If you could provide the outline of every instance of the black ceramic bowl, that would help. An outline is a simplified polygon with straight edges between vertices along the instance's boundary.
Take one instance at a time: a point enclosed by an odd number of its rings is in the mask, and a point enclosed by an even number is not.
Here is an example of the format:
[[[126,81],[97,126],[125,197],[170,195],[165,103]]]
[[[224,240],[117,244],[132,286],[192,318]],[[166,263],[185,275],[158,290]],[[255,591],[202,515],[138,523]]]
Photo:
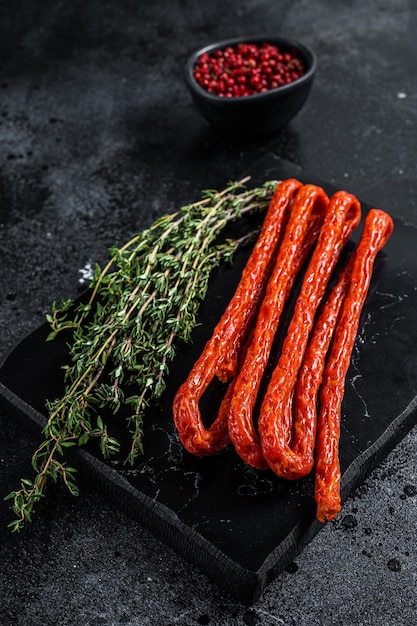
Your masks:
[[[211,125],[218,130],[252,136],[269,134],[277,131],[287,124],[303,107],[309,95],[315,74],[317,62],[316,57],[312,50],[306,46],[296,41],[282,37],[262,35],[243,37],[220,41],[204,47],[194,52],[189,58],[186,65],[186,80],[195,104],[198,110]],[[224,97],[210,93],[197,83],[193,74],[194,67],[198,59],[204,52],[211,53],[218,49],[223,50],[229,46],[234,46],[241,42],[260,45],[265,42],[279,47],[281,51],[295,50],[304,63],[305,70],[302,76],[292,82],[265,92],[252,95],[232,97]]]

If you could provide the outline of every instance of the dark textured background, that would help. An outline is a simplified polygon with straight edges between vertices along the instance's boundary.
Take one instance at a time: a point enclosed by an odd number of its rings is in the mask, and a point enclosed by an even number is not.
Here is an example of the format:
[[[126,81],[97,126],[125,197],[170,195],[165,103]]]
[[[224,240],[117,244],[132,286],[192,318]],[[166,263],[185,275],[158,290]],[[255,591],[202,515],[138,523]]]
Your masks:
[[[413,0],[382,0],[337,2],[330,0],[258,0],[195,2],[94,1],[0,0],[0,362],[14,345],[42,322],[52,300],[75,295],[82,289],[83,268],[106,259],[109,245],[122,243],[159,216],[197,198],[202,188],[218,186],[238,176],[269,151],[286,159],[417,226],[416,177],[417,133],[416,27],[417,11]],[[297,560],[295,566],[272,583],[260,601],[248,610],[222,595],[215,586],[139,526],[113,508],[82,481],[80,498],[74,499],[53,485],[30,526],[17,536],[5,529],[11,515],[5,503],[0,505],[0,625],[168,626],[173,624],[322,626],[416,624],[417,549],[414,538],[417,521],[416,430],[404,439],[347,504],[339,519],[320,533]],[[190,51],[214,39],[263,32],[289,35],[314,47],[320,64],[311,97],[300,115],[277,135],[260,140],[231,139],[214,133],[196,113],[184,85],[183,66]],[[36,439],[0,413],[0,496],[6,495],[28,473]]]

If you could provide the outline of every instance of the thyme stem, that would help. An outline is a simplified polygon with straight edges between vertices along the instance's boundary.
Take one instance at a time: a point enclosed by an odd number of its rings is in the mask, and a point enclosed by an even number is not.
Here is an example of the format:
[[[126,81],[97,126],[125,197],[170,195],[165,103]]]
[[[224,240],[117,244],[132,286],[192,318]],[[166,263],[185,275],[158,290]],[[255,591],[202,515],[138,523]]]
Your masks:
[[[22,479],[20,488],[5,497],[12,500],[16,518],[9,526],[16,532],[30,519],[36,504],[43,496],[48,479],[61,479],[73,495],[79,493],[74,478],[75,468],[69,467],[63,457],[67,447],[85,445],[91,439],[98,439],[103,458],[120,451],[120,445],[103,422],[102,409],[106,405],[116,414],[122,405],[128,408],[127,424],[132,440],[126,461],[133,464],[143,450],[143,419],[149,403],[163,393],[169,368],[180,341],[189,341],[194,327],[199,306],[206,293],[211,272],[221,261],[230,260],[235,250],[248,238],[218,240],[227,225],[250,212],[265,210],[277,182],[269,182],[258,188],[246,189],[246,178],[219,191],[206,191],[200,201],[186,206],[175,213],[164,216],[119,248],[111,247],[109,260],[102,271],[97,265],[87,303],[78,303],[68,300],[59,306],[53,303],[51,313],[47,316],[51,329],[49,340],[64,331],[71,334],[69,344],[69,364],[65,366],[63,397],[46,402],[48,417],[42,434],[44,439],[32,456],[35,479]]]

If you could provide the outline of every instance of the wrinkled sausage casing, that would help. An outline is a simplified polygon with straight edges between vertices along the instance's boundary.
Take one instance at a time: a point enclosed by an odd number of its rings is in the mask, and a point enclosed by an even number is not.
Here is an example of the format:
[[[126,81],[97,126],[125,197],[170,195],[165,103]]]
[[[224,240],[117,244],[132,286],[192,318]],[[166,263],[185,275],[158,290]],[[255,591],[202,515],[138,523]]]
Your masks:
[[[268,467],[255,426],[253,413],[259,389],[284,307],[297,276],[319,232],[328,209],[328,198],[322,188],[312,185],[305,185],[296,195],[282,241],[268,285],[255,322],[252,339],[234,385],[234,392],[231,400],[228,423],[230,437],[238,454],[246,463],[258,469],[264,469]],[[284,408],[289,408],[287,403]]]
[[[348,370],[362,311],[367,295],[372,276],[375,259],[378,253],[385,245],[393,230],[393,221],[388,214],[377,209],[371,209],[365,219],[363,232],[353,258],[349,280],[338,321],[335,330],[330,354],[325,368],[320,396],[320,408],[317,428],[315,496],[317,507],[317,518],[322,522],[333,520],[341,508],[340,486],[341,476],[339,458],[340,423],[341,407],[344,394],[345,380]]]
[[[357,198],[344,191],[337,192],[329,199],[321,187],[302,184],[294,179],[289,179],[277,185],[258,238],[233,297],[185,382],[179,389],[174,400],[173,415],[181,442],[189,452],[201,456],[215,453],[231,442],[242,459],[256,469],[270,469],[282,478],[299,479],[315,470],[315,495],[318,519],[323,522],[333,519],[341,509],[340,488],[341,476],[339,460],[340,417],[347,373],[362,311],[371,280],[375,258],[393,232],[393,220],[383,211],[372,209],[366,217],[359,243],[342,270],[335,277],[335,268],[351,234],[360,222],[361,208]],[[296,280],[310,255],[283,344],[263,398],[258,398],[262,379],[270,359],[273,342],[279,329],[283,310]],[[198,404],[214,377],[229,384],[217,414],[208,428],[203,423]],[[258,422],[253,412],[260,403]],[[330,279],[334,285],[326,299]]]
[[[302,439],[304,443],[304,450],[294,451],[292,447],[293,429],[299,429],[298,419],[304,418],[306,414],[295,415],[294,425],[284,412],[294,394],[300,369],[315,320],[316,314],[324,296],[327,285],[343,250],[354,229],[359,225],[361,214],[360,202],[352,195],[340,190],[334,194],[330,200],[327,213],[316,245],[304,276],[301,288],[277,365],[273,372],[261,406],[259,418],[259,432],[261,437],[263,454],[270,468],[281,477],[291,479],[301,478],[311,471],[314,461],[313,455],[315,430],[314,423],[304,422]]]
[[[217,416],[208,429],[204,426],[199,407],[199,402],[203,394],[215,376],[224,382],[230,381],[236,374],[240,358],[254,319],[263,296],[290,207],[297,192],[303,185],[295,179],[287,179],[277,185],[267,211],[260,234],[243,271],[241,279],[235,292],[222,317],[216,326],[200,357],[194,365],[187,379],[177,392],[173,405],[173,417],[181,442],[188,451],[197,455],[213,454],[227,445],[230,442],[227,421],[228,410],[233,389],[227,391]]]

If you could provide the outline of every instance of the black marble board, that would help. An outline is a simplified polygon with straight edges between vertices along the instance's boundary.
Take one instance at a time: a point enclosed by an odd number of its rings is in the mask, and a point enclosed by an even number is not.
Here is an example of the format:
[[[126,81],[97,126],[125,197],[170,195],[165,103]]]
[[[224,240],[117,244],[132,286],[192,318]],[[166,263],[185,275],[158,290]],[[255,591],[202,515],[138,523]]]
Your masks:
[[[321,528],[316,520],[312,477],[293,482],[283,481],[268,471],[258,472],[243,464],[231,448],[209,458],[194,458],[181,448],[173,425],[170,407],[175,391],[187,375],[233,292],[250,250],[241,249],[232,265],[225,265],[215,272],[190,345],[182,347],[172,366],[166,392],[161,400],[154,404],[145,421],[144,456],[133,469],[124,465],[121,457],[105,463],[95,449],[77,449],[71,460],[101,492],[217,583],[222,589],[241,602],[251,604],[260,596],[265,586],[287,566]],[[417,230],[396,220],[394,234],[379,257],[352,357],[343,405],[340,453],[342,472],[342,496],[344,500],[416,421],[417,387],[417,329],[412,315],[417,309]],[[63,388],[61,366],[68,360],[65,341],[44,342],[49,330],[44,324],[20,343],[6,359],[0,370],[0,401],[12,418],[20,418],[38,434],[45,420],[44,401],[59,396]],[[304,182],[320,183],[330,194],[334,189],[291,163],[268,155],[250,171],[252,185],[293,176]],[[122,418],[108,415],[106,419],[115,435],[128,445]],[[218,402],[218,390],[213,388],[204,400],[203,413]],[[358,240],[361,227],[351,240]]]

